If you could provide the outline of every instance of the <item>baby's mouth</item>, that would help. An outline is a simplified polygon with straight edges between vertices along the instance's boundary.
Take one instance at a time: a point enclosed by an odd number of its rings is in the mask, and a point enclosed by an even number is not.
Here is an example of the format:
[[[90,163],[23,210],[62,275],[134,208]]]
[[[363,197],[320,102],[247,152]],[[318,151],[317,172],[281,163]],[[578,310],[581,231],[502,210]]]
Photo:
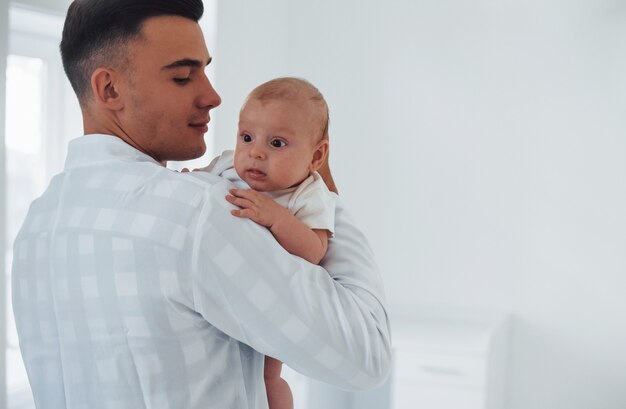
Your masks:
[[[252,179],[257,180],[264,178],[266,175],[265,173],[257,169],[247,169],[246,172],[248,176]]]

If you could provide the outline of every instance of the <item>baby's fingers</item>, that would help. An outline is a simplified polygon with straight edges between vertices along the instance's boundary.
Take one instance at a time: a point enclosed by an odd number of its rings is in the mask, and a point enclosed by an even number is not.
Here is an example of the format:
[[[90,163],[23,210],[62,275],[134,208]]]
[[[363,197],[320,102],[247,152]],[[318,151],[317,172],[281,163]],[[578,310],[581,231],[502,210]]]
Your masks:
[[[237,217],[244,218],[246,218],[254,220],[257,216],[255,211],[253,209],[249,209],[245,209],[235,210],[231,210],[231,214]]]
[[[255,205],[253,202],[247,199],[238,197],[231,195],[226,195],[225,197],[228,202],[242,208],[249,208]]]
[[[251,201],[255,201],[260,195],[260,193],[256,191],[249,189],[231,189],[229,192],[234,196],[247,199]]]

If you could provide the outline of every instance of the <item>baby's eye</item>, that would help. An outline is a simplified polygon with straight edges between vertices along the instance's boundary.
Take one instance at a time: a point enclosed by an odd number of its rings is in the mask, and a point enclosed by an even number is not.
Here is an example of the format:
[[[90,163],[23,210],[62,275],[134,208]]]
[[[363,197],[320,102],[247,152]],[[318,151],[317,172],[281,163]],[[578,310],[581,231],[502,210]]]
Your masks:
[[[188,83],[190,80],[190,78],[174,78],[174,82],[180,85],[184,85]]]
[[[270,141],[271,146],[278,148],[286,146],[287,144],[283,141],[279,139],[274,139]]]
[[[252,141],[252,137],[251,136],[247,134],[243,134],[242,136],[242,140],[245,142],[250,142]]]

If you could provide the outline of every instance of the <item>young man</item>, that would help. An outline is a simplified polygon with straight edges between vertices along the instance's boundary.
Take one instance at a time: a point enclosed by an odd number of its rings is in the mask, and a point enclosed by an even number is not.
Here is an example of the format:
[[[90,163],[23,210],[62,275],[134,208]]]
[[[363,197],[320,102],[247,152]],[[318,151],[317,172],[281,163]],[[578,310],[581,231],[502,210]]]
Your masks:
[[[224,179],[205,172],[175,173],[162,166],[169,160],[196,159],[204,153],[209,111],[221,102],[203,69],[211,60],[197,21],[203,13],[202,0],[75,0],[68,10],[61,47],[64,65],[82,107],[85,135],[71,141],[64,171],[55,177],[44,194],[32,204],[15,244],[12,287],[15,316],[21,348],[37,408],[268,408],[263,378],[264,355],[274,356],[304,374],[349,389],[371,388],[384,380],[390,368],[390,340],[381,281],[367,245],[341,204],[337,201],[335,234],[321,268],[288,254],[262,226],[230,215],[234,207],[224,199],[231,185]]]

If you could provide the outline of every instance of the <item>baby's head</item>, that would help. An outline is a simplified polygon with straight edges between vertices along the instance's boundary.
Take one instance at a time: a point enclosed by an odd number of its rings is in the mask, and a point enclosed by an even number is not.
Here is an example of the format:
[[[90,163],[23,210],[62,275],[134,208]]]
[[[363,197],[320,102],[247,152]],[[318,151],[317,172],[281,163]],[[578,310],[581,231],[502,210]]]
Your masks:
[[[328,127],[329,117],[327,104],[318,89],[305,80],[294,78],[278,78],[260,85],[249,94],[240,111],[238,134],[234,157],[234,166],[239,176],[252,188],[259,191],[268,191],[284,189],[297,185],[322,165],[328,153]]]

